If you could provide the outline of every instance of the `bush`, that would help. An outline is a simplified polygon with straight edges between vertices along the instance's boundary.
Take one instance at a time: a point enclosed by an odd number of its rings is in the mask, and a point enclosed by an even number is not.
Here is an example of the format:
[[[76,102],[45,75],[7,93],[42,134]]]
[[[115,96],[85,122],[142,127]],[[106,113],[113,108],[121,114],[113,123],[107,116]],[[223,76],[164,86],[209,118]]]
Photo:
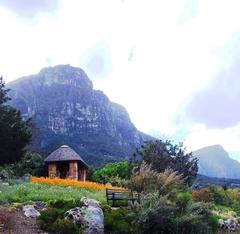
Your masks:
[[[121,162],[109,163],[102,167],[102,168],[95,170],[92,177],[96,182],[102,183],[106,183],[108,182],[114,185],[118,185],[122,186],[122,181],[120,180],[126,180],[129,176],[129,165],[127,161],[123,162]]]
[[[144,234],[153,233],[194,233],[211,234],[215,233],[217,226],[217,220],[215,216],[213,216],[208,203],[202,202],[193,202],[187,193],[182,193],[177,196],[180,201],[182,206],[179,206],[179,202],[172,202],[165,196],[160,196],[160,198],[156,192],[154,193],[145,195],[141,200],[141,204],[132,206],[132,211],[134,219],[134,225],[136,228],[135,232]]]
[[[134,233],[132,229],[131,223],[131,219],[128,215],[128,213],[127,209],[121,208],[120,208],[116,210],[108,210],[110,209],[105,210],[104,214],[105,218],[104,220],[105,224],[105,230],[113,234],[121,234]]]
[[[176,198],[176,203],[180,210],[181,209],[185,209],[187,205],[192,199],[192,195],[189,191],[185,191],[183,192],[178,192]]]
[[[46,230],[44,231],[54,232],[54,230],[55,230],[53,225],[55,221],[59,218],[59,214],[56,209],[52,208],[47,208],[46,210],[42,211],[40,216],[37,218],[37,222],[41,229]]]
[[[73,224],[73,222],[69,220],[65,220],[64,218],[64,214],[67,210],[62,207],[57,206],[60,205],[60,201],[59,203],[55,202],[57,203],[51,203],[58,207],[58,208],[49,207],[44,211],[42,211],[40,216],[37,219],[37,223],[40,227],[42,229],[49,232],[61,234],[76,234],[80,233],[81,227]]]
[[[54,222],[53,226],[54,232],[58,234],[78,234],[83,233],[79,230],[82,230],[76,225],[74,225],[72,221],[63,219],[58,219]]]
[[[152,193],[141,197],[141,204],[139,205],[132,206],[132,211],[135,218],[134,222],[134,226],[137,228],[136,233],[142,233],[146,234],[153,233],[174,233],[175,222],[174,218],[176,210],[176,207],[172,203],[168,201],[166,197],[159,197],[157,193]]]
[[[193,191],[192,194],[193,200],[196,201],[211,202],[214,200],[213,195],[208,188],[201,188],[203,189]]]
[[[135,168],[130,179],[130,183],[129,184],[131,189],[140,192],[158,191],[159,196],[162,195],[170,195],[174,197],[174,193],[176,189],[180,188],[183,184],[184,181],[181,175],[178,175],[177,172],[167,169],[163,172],[159,173],[151,169],[151,165],[149,165],[144,162],[143,161],[140,167],[141,168]]]
[[[41,155],[34,153],[27,152],[20,160],[20,161],[15,164],[13,169],[14,171],[15,176],[24,176],[25,174],[29,174],[33,176],[42,176],[47,173],[46,172],[47,170],[45,166],[44,161]]]
[[[227,191],[225,190],[221,187],[214,186],[210,186],[209,189],[210,193],[212,194],[212,198],[215,204],[227,206],[229,206],[231,202],[231,200],[229,199]]]
[[[208,204],[204,202],[195,202],[189,201],[184,211],[176,217],[176,221],[175,222],[177,225],[177,233],[190,233],[207,234],[211,234],[216,233],[216,232],[218,225],[217,219],[213,216],[210,209]]]

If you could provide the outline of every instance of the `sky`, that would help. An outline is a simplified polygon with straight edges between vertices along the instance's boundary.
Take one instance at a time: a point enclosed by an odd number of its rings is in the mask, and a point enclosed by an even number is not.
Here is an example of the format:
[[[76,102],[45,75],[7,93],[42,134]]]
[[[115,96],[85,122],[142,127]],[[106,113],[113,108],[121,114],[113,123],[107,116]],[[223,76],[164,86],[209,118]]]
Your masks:
[[[240,0],[93,0],[0,0],[0,73],[7,82],[23,76],[38,73],[41,68],[61,64],[68,64],[83,68],[93,82],[95,89],[100,89],[113,101],[123,105],[128,111],[132,121],[139,130],[157,137],[170,139],[183,142],[187,149],[192,151],[205,146],[216,144],[221,144],[230,154],[234,158],[240,160],[240,65]]]

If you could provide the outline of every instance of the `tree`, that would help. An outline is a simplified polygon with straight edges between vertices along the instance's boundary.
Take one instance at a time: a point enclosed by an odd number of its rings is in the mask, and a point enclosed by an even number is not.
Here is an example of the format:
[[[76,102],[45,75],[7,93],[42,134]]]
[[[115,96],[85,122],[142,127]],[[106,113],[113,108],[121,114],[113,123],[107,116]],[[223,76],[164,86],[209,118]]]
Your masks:
[[[26,174],[30,174],[33,176],[43,176],[47,170],[46,170],[45,166],[44,161],[41,155],[37,153],[33,153],[27,152],[21,159],[21,160],[14,165],[14,174],[17,176],[23,176]]]
[[[170,170],[176,171],[184,177],[186,182],[191,185],[197,175],[198,169],[198,160],[192,156],[192,153],[186,153],[181,143],[177,144],[173,144],[170,140],[165,141],[160,140],[152,141],[145,142],[143,146],[139,149],[137,149],[132,160],[132,161],[140,166],[143,161],[152,165],[152,169],[158,172],[162,172],[168,169],[172,169]]]
[[[20,111],[17,110],[10,106],[6,102],[11,99],[6,94],[10,91],[5,88],[5,83],[2,77],[0,77],[0,164],[8,163],[12,163],[20,159],[24,152],[25,148],[30,141],[31,137],[31,132],[29,126],[29,121],[24,121],[21,117]]]

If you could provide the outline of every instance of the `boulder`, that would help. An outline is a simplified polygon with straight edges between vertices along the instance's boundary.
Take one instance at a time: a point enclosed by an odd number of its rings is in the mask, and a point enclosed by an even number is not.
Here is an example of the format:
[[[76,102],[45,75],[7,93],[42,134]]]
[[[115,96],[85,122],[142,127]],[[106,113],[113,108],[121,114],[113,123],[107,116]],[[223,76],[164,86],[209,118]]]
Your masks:
[[[83,227],[83,234],[104,234],[104,217],[103,212],[99,205],[100,205],[100,203],[94,199],[82,198],[81,200],[83,201],[84,205],[82,208],[78,207],[68,210],[65,214],[65,219],[72,219],[75,224],[81,224]]]
[[[86,197],[82,197],[84,198],[81,198],[81,200],[84,204],[86,206],[100,207],[100,202],[96,200],[87,198]]]
[[[41,211],[42,210],[46,207],[46,203],[42,201],[35,201],[37,202],[33,202],[32,204],[34,208]]]
[[[25,205],[27,206],[23,206],[24,215],[28,217],[30,217],[34,218],[41,215],[40,214],[36,209],[35,209],[33,205]]]
[[[7,181],[9,178],[9,173],[4,169],[3,168],[0,172],[0,179],[3,181]]]
[[[239,223],[238,225],[238,220],[236,219],[231,218],[226,220],[219,219],[218,222],[221,229],[226,230],[233,232],[240,230]]]

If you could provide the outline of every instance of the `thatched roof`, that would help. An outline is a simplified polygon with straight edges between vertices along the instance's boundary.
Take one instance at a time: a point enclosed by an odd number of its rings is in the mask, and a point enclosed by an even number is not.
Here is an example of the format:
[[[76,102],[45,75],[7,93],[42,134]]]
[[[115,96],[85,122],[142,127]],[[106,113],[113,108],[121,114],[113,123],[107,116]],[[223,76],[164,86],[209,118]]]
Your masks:
[[[87,168],[88,166],[80,156],[72,149],[68,146],[67,145],[63,145],[57,149],[48,156],[44,161],[46,162],[50,162],[67,161],[81,161]]]

